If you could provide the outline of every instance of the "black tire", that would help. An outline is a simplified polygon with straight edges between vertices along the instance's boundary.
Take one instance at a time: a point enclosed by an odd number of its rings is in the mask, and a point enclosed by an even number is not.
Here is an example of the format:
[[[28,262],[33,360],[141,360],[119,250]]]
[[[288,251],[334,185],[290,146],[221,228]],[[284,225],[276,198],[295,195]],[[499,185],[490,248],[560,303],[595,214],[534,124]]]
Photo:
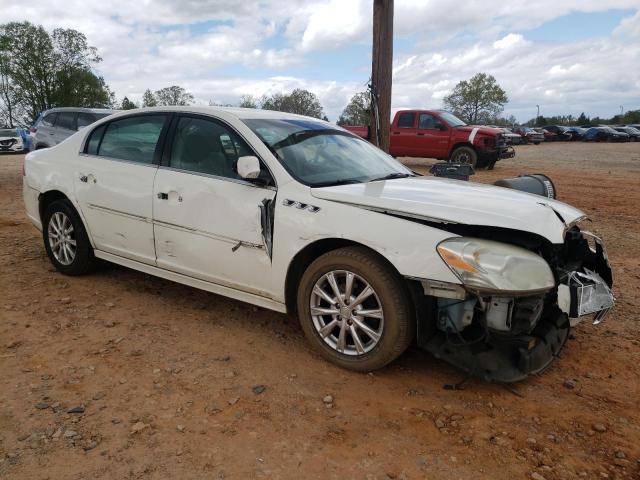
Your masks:
[[[534,145],[538,145],[542,142],[536,141],[532,143],[534,143]]]
[[[326,359],[342,368],[362,372],[368,372],[382,368],[402,354],[411,343],[415,335],[415,316],[409,293],[402,279],[395,270],[374,253],[362,247],[347,247],[328,252],[312,262],[303,275],[298,288],[297,307],[299,321],[306,336],[316,351]],[[324,341],[316,327],[311,312],[312,294],[316,285],[328,272],[345,271],[351,272],[365,280],[373,289],[382,309],[384,321],[379,339],[370,351],[352,356],[341,352]]]
[[[75,276],[87,273],[95,269],[97,262],[87,234],[82,221],[70,201],[66,199],[61,199],[50,203],[45,209],[43,217],[43,238],[45,249],[50,260],[57,270],[66,275]],[[56,213],[60,213],[68,218],[74,230],[70,234],[71,239],[75,241],[75,254],[71,262],[67,264],[60,261],[53,252],[49,236],[49,230],[52,219]]]
[[[450,163],[459,163],[468,164],[475,168],[477,166],[478,158],[477,152],[473,148],[466,146],[462,146],[455,149],[452,153],[450,159]]]

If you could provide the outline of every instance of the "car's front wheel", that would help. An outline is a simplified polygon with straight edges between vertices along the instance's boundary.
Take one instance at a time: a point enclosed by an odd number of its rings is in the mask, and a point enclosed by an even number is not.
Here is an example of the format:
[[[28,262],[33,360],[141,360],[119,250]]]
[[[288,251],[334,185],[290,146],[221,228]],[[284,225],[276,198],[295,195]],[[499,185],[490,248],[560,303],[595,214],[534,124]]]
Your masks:
[[[450,162],[453,163],[468,164],[475,168],[478,162],[478,157],[477,153],[472,147],[463,146],[455,149],[452,153],[450,158]]]
[[[415,321],[409,295],[401,277],[385,262],[374,253],[364,248],[348,247],[329,252],[316,259],[305,271],[299,285],[297,305],[300,323],[306,336],[318,352],[325,358],[343,368],[367,372],[381,368],[402,354],[412,341],[415,330]]]
[[[71,203],[65,199],[54,201],[46,207],[43,218],[43,238],[46,251],[51,261],[57,270],[68,275],[80,275],[91,271],[95,266],[96,262],[90,242],[82,221]]]

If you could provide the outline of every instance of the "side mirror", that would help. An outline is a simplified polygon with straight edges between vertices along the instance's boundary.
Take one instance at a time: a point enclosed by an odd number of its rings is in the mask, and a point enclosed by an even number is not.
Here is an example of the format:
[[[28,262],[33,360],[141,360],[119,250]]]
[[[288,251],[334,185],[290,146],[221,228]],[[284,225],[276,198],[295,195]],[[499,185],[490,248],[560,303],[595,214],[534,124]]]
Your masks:
[[[259,159],[255,156],[243,156],[238,158],[237,163],[237,172],[241,178],[248,180],[257,179],[261,172]]]

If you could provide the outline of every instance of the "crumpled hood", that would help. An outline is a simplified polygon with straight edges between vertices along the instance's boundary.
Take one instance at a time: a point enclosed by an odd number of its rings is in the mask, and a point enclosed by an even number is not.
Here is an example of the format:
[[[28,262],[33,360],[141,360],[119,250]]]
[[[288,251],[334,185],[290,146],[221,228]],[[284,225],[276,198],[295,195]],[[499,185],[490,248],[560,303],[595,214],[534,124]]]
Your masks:
[[[318,188],[312,188],[311,192],[314,197],[326,200],[361,206],[365,208],[429,220],[437,222],[492,226],[519,230],[537,234],[556,244],[563,243],[566,225],[586,215],[581,211],[561,202],[511,189],[478,183],[445,179],[434,177],[410,177],[410,178]]]

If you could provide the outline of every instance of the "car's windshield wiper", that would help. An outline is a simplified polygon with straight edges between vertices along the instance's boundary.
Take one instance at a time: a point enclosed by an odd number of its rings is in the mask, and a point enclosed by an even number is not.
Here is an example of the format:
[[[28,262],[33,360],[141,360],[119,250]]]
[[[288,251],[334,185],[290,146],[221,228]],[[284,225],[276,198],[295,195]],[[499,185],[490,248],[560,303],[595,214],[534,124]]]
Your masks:
[[[369,182],[387,180],[402,178],[412,177],[416,175],[405,173],[395,172],[387,175],[369,180]]]
[[[362,181],[354,179],[342,179],[340,180],[335,180],[324,182],[318,183],[311,185],[314,188],[319,187],[336,186],[340,185],[353,184],[362,183]]]

